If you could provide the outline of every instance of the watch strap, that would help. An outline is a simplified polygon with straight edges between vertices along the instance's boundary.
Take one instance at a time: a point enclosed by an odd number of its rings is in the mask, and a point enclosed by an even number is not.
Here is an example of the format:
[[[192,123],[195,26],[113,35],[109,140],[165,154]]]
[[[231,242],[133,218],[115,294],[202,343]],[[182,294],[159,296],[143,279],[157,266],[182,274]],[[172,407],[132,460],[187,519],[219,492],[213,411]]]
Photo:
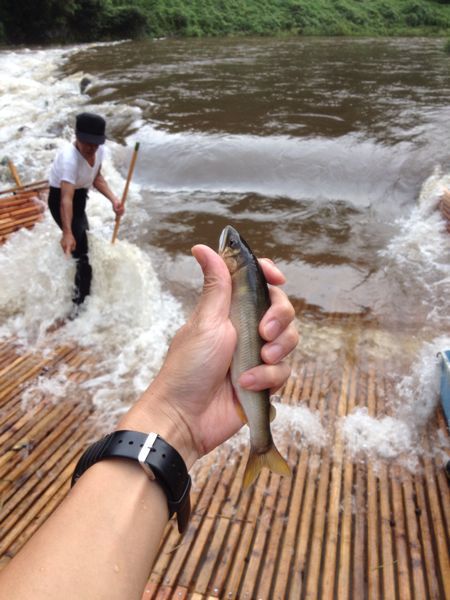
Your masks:
[[[176,512],[179,532],[181,533],[186,529],[190,514],[190,495],[191,480],[184,462],[179,453],[161,437],[155,433],[148,434],[134,431],[120,430],[112,433],[88,447],[78,462],[72,478],[72,486],[90,466],[101,460],[111,458],[123,458],[139,462],[142,467],[150,478],[156,480],[163,490],[167,498],[170,519]]]

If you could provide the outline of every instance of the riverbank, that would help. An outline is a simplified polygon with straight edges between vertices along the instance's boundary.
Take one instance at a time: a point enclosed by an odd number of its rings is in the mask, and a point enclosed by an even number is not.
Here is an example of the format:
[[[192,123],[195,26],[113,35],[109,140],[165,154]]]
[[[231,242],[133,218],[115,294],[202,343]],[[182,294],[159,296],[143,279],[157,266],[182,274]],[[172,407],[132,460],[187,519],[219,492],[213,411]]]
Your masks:
[[[111,0],[100,0],[91,6],[77,0],[72,3],[70,10],[63,4],[40,3],[37,8],[34,3],[23,6],[8,0],[0,8],[0,42],[15,44],[81,42],[143,37],[148,36],[153,38],[170,36],[191,37],[239,35],[281,35],[288,34],[311,36],[450,36],[450,4],[438,1],[420,0],[369,0],[363,3],[357,0],[285,0],[237,0],[225,3],[220,0],[193,0],[188,3],[178,0],[130,0],[122,5]]]

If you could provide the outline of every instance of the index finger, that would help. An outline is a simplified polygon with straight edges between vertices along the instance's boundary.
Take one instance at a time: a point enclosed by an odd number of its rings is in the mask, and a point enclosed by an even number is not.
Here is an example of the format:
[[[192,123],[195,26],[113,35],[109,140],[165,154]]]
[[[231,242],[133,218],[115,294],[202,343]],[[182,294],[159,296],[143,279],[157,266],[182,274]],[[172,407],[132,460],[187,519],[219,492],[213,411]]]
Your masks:
[[[276,285],[282,285],[286,282],[286,278],[283,274],[278,268],[271,260],[266,258],[261,258],[263,259],[259,259],[259,263],[262,269],[266,279],[269,284]]]

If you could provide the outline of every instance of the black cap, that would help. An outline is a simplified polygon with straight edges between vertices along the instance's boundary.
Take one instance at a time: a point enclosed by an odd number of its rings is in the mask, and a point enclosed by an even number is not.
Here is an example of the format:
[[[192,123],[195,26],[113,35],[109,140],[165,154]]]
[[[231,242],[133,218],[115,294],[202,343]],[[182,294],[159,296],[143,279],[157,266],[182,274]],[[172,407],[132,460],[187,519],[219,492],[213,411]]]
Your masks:
[[[99,145],[104,144],[106,138],[105,131],[106,122],[100,115],[85,112],[77,115],[76,120],[76,131],[75,129],[76,137],[82,142]]]

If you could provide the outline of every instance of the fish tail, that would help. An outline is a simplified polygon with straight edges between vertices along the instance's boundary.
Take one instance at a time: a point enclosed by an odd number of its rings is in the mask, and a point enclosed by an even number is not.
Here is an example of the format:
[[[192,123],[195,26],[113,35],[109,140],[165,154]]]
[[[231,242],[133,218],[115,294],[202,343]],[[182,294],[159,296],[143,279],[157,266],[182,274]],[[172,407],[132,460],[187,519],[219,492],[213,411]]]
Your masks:
[[[267,467],[271,471],[284,476],[290,476],[291,474],[290,468],[273,443],[272,445],[266,453],[260,454],[251,449],[249,458],[244,473],[243,486],[245,490],[253,483],[261,471],[263,467]]]

